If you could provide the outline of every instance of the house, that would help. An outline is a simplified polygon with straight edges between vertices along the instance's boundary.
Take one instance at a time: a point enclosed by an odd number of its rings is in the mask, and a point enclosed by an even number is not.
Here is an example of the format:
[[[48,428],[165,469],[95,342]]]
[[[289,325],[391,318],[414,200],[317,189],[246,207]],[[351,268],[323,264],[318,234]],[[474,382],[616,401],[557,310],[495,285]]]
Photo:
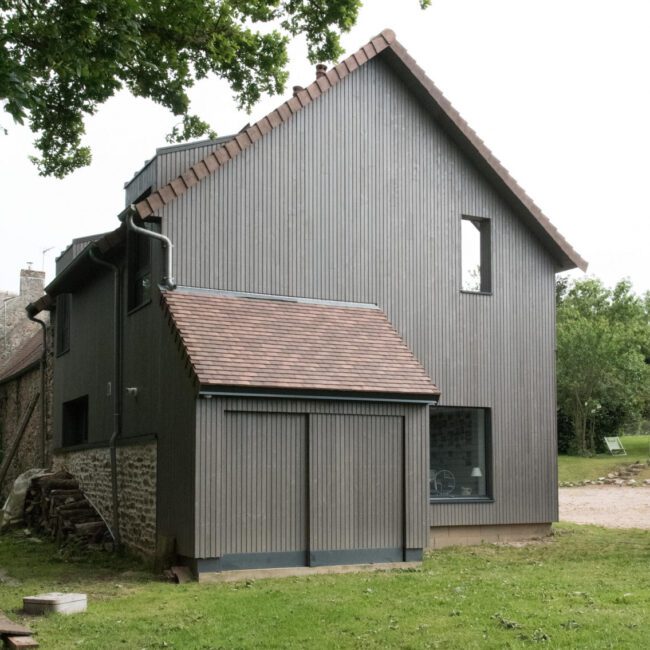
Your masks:
[[[555,272],[586,265],[416,64],[388,29],[329,71],[319,65],[316,80],[263,119],[230,138],[163,148],[128,184],[120,227],[61,259],[59,274],[29,311],[55,311],[56,347],[54,402],[55,463],[75,473],[125,545],[146,553],[171,549],[200,576],[230,569],[418,560],[424,550],[451,544],[544,536],[557,516],[554,348]]]
[[[30,468],[46,466],[50,461],[51,439],[50,414],[51,374],[44,355],[44,333],[50,334],[47,313],[41,323],[28,320],[24,307],[43,296],[45,272],[22,268],[20,272],[20,290],[18,295],[7,292],[0,292],[2,307],[0,322],[1,351],[0,356],[0,504],[4,500],[18,475]]]
[[[40,326],[26,318],[25,313],[26,306],[41,297],[44,292],[45,273],[30,268],[20,270],[19,293],[15,294],[9,291],[0,290],[0,365],[4,364],[21,345],[36,332],[41,331]]]
[[[51,374],[46,371],[43,358],[43,333],[39,331],[33,334],[19,346],[0,368],[0,504],[4,502],[16,478],[28,469],[46,466],[50,463],[51,438],[50,413],[51,402],[48,398],[51,394]]]

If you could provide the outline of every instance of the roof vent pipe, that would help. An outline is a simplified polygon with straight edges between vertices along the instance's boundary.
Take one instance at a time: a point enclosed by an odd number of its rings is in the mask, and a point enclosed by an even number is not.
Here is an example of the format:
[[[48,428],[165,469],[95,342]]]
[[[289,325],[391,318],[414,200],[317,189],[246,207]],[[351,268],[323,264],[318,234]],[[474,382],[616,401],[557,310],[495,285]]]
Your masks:
[[[326,75],[327,70],[327,66],[326,65],[321,63],[316,65],[316,77],[317,79],[321,77]]]
[[[136,225],[133,219],[136,207],[132,204],[126,212],[126,221],[128,228],[141,234],[161,241],[166,252],[165,266],[161,283],[167,290],[173,290],[177,287],[173,276],[172,255],[173,244],[169,238],[161,234]]]

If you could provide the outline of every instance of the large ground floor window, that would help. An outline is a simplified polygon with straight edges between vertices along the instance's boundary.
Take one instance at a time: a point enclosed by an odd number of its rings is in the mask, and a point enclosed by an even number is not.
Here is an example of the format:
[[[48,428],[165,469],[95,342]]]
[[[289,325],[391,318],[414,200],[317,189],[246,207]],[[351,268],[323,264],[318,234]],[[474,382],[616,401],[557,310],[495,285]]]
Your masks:
[[[487,499],[491,498],[490,487],[491,456],[490,451],[490,409],[459,407],[438,407],[431,408],[430,423],[430,500],[449,499]]]

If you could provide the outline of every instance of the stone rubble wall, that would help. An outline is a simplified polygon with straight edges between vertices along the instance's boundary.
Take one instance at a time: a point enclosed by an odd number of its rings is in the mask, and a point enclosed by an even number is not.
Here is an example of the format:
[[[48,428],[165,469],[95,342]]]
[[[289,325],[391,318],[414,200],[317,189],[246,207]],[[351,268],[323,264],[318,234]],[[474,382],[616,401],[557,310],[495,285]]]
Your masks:
[[[15,379],[0,386],[0,453],[1,465],[14,443],[23,414],[33,396],[40,391],[40,371],[38,367]],[[10,465],[5,479],[0,487],[0,502],[4,502],[10,491],[11,487],[18,476],[29,469],[42,467],[41,448],[41,400],[39,399],[28,423],[20,445]]]
[[[155,440],[144,443],[117,447],[119,513],[121,538],[126,548],[144,556],[151,557],[155,554],[156,544],[156,494],[157,446]],[[53,466],[57,470],[65,469],[78,480],[84,492],[108,524],[112,528],[112,501],[110,459],[110,451],[108,447],[71,451],[60,450],[55,454]]]
[[[31,416],[19,447],[10,465],[5,479],[0,486],[0,506],[8,494],[16,478],[28,469],[45,467],[49,467],[52,457],[52,430],[53,364],[53,330],[48,327],[48,355],[46,360],[45,383],[46,426],[45,439],[45,462],[41,456],[41,419],[42,399],[39,400]],[[11,380],[0,384],[0,459],[10,450],[14,443],[23,414],[34,394],[40,392],[41,384],[40,365]]]

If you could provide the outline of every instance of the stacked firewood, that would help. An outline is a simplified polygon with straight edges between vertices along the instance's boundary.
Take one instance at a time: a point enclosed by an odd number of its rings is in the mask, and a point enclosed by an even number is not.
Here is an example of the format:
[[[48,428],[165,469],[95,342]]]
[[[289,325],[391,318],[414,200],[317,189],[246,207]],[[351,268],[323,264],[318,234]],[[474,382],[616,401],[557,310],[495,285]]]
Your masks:
[[[85,545],[106,545],[110,543],[110,534],[105,522],[94,507],[85,496],[80,488],[78,481],[67,472],[59,472],[34,478],[26,495],[24,512],[25,522],[29,528],[42,534],[48,534],[59,543],[75,542]]]

